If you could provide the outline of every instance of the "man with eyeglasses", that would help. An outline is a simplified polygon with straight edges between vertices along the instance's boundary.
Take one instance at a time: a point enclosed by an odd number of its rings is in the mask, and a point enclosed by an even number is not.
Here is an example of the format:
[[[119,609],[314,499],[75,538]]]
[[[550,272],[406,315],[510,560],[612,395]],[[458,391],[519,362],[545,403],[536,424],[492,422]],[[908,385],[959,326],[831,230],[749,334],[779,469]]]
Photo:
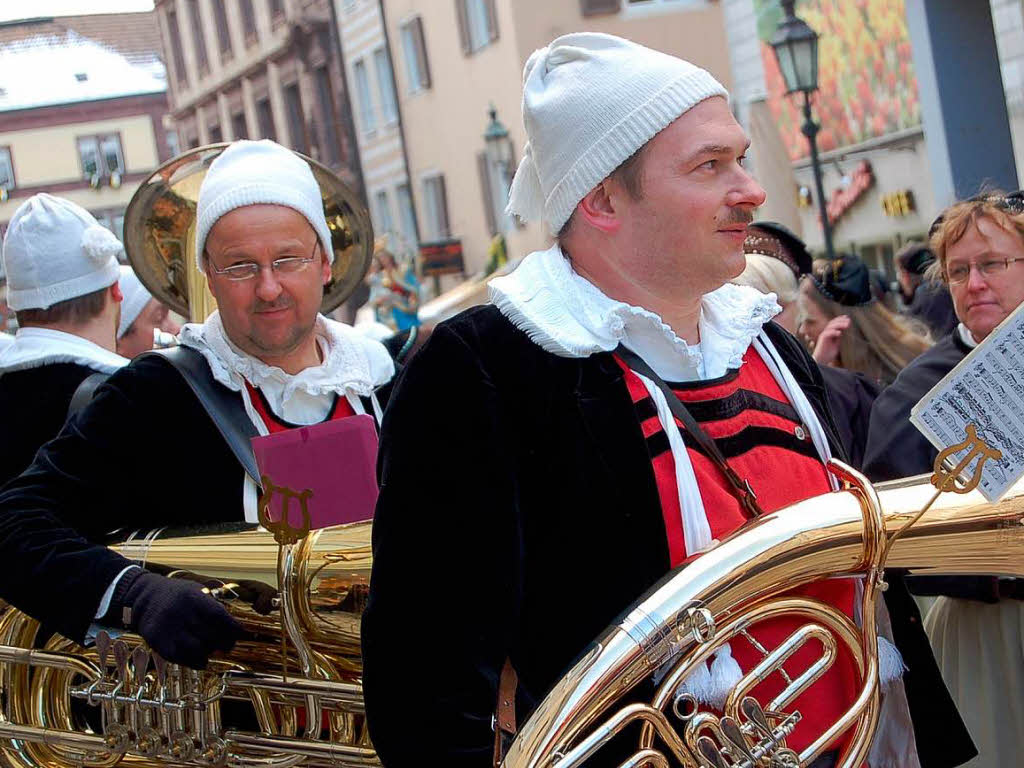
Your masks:
[[[27,471],[0,491],[0,554],[8,575],[0,581],[0,597],[64,635],[80,641],[93,623],[136,631],[165,659],[202,669],[213,651],[231,649],[240,629],[221,604],[202,592],[200,584],[147,572],[99,543],[118,528],[122,541],[132,530],[257,520],[257,488],[242,452],[252,451],[247,438],[362,413],[380,418],[384,388],[394,375],[394,365],[384,346],[318,313],[334,256],[319,187],[307,162],[273,141],[238,141],[215,159],[201,185],[196,213],[197,262],[219,307],[204,323],[185,325],[174,356],[151,353],[138,357],[99,387],[93,400],[39,453]],[[161,455],[176,459],[171,466],[154,466],[153,454],[143,448],[154,439],[161,441]],[[240,440],[215,424],[232,421]]]

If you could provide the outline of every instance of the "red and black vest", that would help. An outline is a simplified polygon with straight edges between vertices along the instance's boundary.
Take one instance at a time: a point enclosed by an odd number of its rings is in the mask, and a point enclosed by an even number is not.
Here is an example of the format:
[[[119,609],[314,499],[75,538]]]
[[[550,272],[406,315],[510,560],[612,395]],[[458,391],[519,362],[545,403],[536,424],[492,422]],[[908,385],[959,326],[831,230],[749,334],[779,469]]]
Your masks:
[[[807,429],[760,355],[752,346],[744,356],[742,366],[715,380],[668,384],[709,436],[714,440],[731,468],[750,483],[765,513],[831,490],[826,471]],[[625,380],[647,442],[662,509],[672,568],[687,561],[673,456],[649,392],[639,378],[616,357],[625,374]],[[798,751],[807,746],[845,711],[856,695],[856,677],[852,659],[841,652],[827,673],[786,709],[799,709],[803,716],[787,744]],[[713,537],[722,540],[750,519],[719,470],[677,420],[690,459]],[[790,594],[817,598],[853,617],[855,586],[851,579],[830,579],[793,590]],[[805,621],[797,617],[784,617],[760,623],[748,631],[766,649],[774,649]],[[733,656],[746,673],[762,659],[762,653],[741,636],[730,642]],[[794,679],[816,659],[820,647],[813,641],[789,658],[783,668]],[[763,703],[769,701],[787,685],[777,673],[753,689],[753,695]]]
[[[253,407],[263,420],[269,432],[273,434],[308,425],[293,424],[282,419],[274,414],[261,390],[253,386],[246,380],[246,385]],[[335,394],[334,401],[328,414],[320,423],[346,418],[356,414],[347,398]]]

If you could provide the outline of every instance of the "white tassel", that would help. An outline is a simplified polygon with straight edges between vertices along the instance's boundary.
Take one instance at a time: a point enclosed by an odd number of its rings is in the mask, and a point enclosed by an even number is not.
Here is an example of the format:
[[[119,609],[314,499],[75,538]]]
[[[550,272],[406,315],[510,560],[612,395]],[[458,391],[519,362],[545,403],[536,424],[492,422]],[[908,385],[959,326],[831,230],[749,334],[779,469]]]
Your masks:
[[[711,686],[709,690],[709,703],[717,709],[721,710],[724,706],[729,693],[742,677],[742,670],[732,655],[730,645],[727,643],[717,650],[711,668]]]
[[[882,685],[886,686],[902,676],[907,667],[900,652],[895,645],[884,637],[879,634],[878,639],[879,678]]]
[[[100,225],[96,224],[87,227],[83,232],[81,238],[81,249],[88,257],[101,264],[112,258],[117,259],[124,251],[124,247],[114,234]]]
[[[544,213],[544,194],[536,166],[532,156],[531,146],[528,142],[524,149],[524,153],[510,187],[509,198],[505,211],[506,215],[513,215],[524,221],[529,221],[541,218]]]
[[[711,675],[706,662],[700,662],[678,688],[677,697],[686,694],[690,694],[698,701],[709,705],[709,702],[712,682]]]

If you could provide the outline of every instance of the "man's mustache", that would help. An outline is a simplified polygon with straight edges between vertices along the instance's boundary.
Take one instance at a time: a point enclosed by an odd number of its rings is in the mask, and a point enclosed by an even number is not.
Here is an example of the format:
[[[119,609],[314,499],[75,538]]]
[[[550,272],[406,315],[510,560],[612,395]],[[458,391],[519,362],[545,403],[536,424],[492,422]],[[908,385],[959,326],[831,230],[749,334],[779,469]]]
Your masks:
[[[265,312],[269,312],[289,308],[293,306],[294,302],[289,299],[282,297],[271,302],[266,302],[258,299],[254,305],[252,311],[256,313]]]
[[[753,222],[754,216],[753,212],[749,210],[737,208],[733,208],[728,211],[728,213],[721,222],[723,225],[736,224],[742,224],[749,225]]]

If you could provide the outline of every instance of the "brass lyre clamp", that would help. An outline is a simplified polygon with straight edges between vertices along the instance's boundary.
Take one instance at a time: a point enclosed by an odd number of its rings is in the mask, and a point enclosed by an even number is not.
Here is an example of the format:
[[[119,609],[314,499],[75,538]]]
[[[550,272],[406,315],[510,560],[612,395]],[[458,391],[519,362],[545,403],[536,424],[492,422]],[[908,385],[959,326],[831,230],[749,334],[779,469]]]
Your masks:
[[[981,481],[984,464],[990,459],[998,461],[1002,458],[1002,452],[990,446],[978,436],[976,426],[972,423],[968,423],[965,428],[966,440],[950,446],[941,451],[936,458],[933,468],[933,474],[930,481],[939,491],[951,491],[958,494],[965,494],[975,489]],[[953,468],[947,467],[946,461],[964,450],[968,451]],[[970,467],[977,458],[973,471],[965,480],[962,476]]]
[[[311,527],[311,519],[308,507],[308,501],[313,495],[313,490],[308,488],[300,492],[284,486],[275,485],[267,474],[260,477],[263,493],[258,503],[258,519],[260,524],[274,535],[275,541],[282,546],[294,544],[303,539],[309,534]],[[292,499],[298,501],[301,524],[297,528],[289,522],[289,511]],[[276,520],[270,517],[270,504],[276,492],[281,497],[280,518]]]

